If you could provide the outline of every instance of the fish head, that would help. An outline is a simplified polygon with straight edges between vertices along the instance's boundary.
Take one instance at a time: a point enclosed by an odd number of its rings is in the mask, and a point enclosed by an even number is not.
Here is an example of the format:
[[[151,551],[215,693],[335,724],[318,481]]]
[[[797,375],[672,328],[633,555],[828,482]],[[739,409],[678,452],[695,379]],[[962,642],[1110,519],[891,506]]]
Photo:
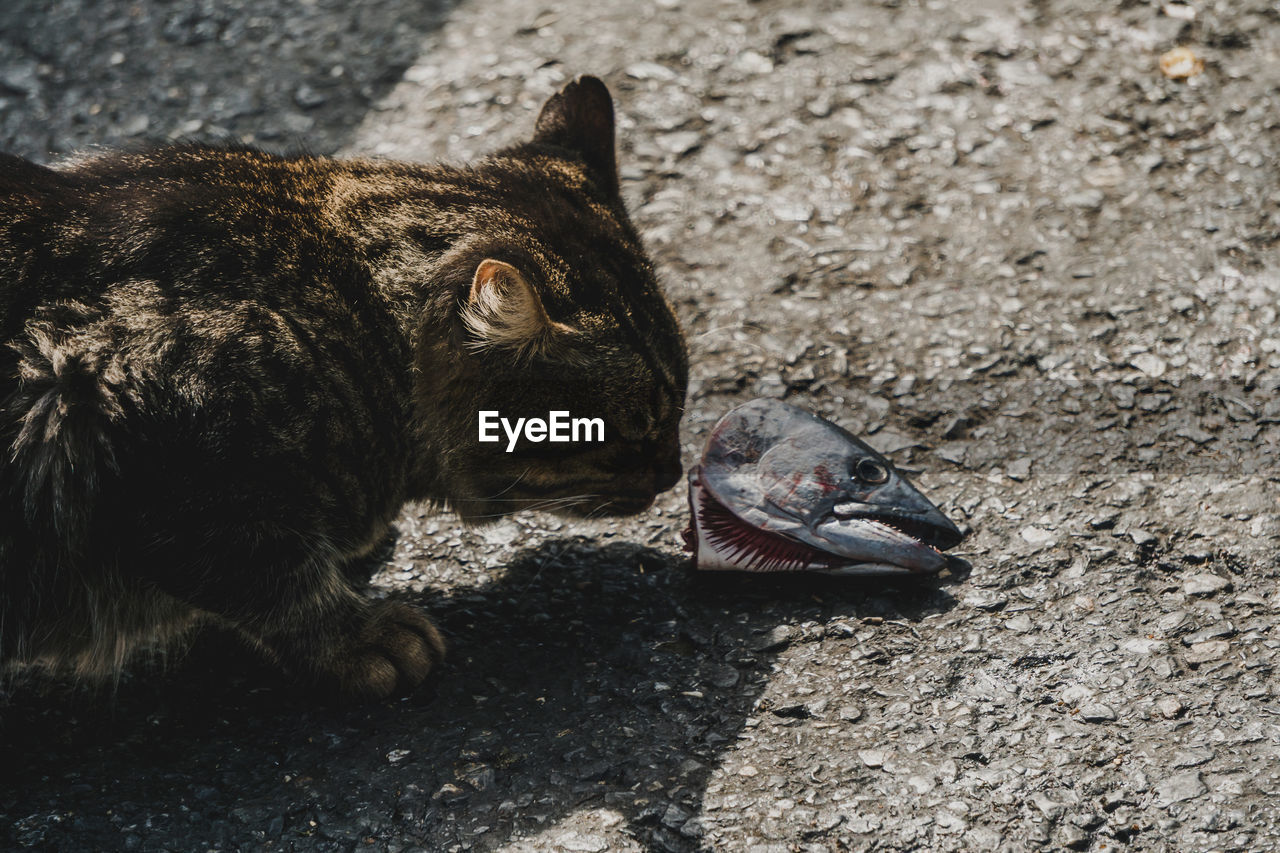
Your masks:
[[[757,571],[811,570],[835,574],[933,574],[949,564],[942,552],[961,541],[961,531],[878,452],[834,423],[778,400],[760,399],[734,409],[715,425],[700,463],[690,474],[691,540],[699,568]]]

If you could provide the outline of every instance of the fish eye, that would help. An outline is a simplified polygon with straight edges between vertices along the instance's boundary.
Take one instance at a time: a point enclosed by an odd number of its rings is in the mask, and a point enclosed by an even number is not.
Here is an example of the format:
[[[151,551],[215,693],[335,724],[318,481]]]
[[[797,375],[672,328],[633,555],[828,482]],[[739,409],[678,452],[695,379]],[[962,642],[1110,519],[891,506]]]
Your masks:
[[[867,483],[876,485],[885,483],[889,478],[889,472],[886,466],[872,459],[863,459],[858,462],[855,469],[855,476],[860,480]]]

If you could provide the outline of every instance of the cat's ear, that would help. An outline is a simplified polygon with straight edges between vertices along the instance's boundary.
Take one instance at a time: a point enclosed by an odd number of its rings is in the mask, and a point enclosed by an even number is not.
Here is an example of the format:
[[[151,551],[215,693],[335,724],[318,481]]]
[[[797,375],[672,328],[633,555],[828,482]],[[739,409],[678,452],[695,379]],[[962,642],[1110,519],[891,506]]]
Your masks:
[[[477,266],[466,303],[462,310],[462,321],[474,338],[474,348],[502,347],[516,350],[522,354],[534,354],[544,351],[551,340],[552,333],[563,326],[550,319],[536,291],[515,266],[499,260],[485,259]]]
[[[615,149],[615,126],[612,99],[604,83],[596,77],[583,76],[567,85],[545,103],[537,120],[533,142],[554,145],[572,150],[582,156],[598,181],[608,191],[617,193],[619,185]]]

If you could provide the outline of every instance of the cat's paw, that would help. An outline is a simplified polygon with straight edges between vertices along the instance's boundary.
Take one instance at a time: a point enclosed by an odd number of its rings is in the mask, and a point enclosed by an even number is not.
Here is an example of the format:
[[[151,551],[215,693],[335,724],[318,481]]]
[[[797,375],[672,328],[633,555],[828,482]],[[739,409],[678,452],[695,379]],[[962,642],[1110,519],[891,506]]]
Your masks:
[[[376,609],[363,630],[355,637],[351,646],[332,666],[327,679],[342,697],[353,700],[373,700],[406,693],[418,686],[444,657],[445,645],[438,631],[419,609],[395,602],[387,602]]]

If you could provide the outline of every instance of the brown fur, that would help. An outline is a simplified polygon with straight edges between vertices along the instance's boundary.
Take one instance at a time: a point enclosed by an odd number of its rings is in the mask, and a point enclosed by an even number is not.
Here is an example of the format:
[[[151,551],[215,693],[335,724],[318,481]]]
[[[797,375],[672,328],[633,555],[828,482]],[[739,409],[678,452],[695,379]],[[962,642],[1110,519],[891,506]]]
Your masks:
[[[531,507],[581,514],[637,513],[680,477],[677,431],[688,377],[684,342],[618,194],[611,101],[602,83],[583,77],[546,103],[532,140],[463,170],[377,161],[275,156],[253,150],[188,146],[92,158],[53,170],[0,154],[0,664],[70,664],[87,673],[115,670],[136,642],[207,617],[235,626],[287,669],[350,696],[380,696],[417,685],[444,651],[439,635],[419,611],[401,604],[375,605],[358,592],[402,504],[413,499],[451,506],[468,522]],[[605,420],[604,444],[480,444],[476,412],[487,408],[515,419],[560,410]]]

